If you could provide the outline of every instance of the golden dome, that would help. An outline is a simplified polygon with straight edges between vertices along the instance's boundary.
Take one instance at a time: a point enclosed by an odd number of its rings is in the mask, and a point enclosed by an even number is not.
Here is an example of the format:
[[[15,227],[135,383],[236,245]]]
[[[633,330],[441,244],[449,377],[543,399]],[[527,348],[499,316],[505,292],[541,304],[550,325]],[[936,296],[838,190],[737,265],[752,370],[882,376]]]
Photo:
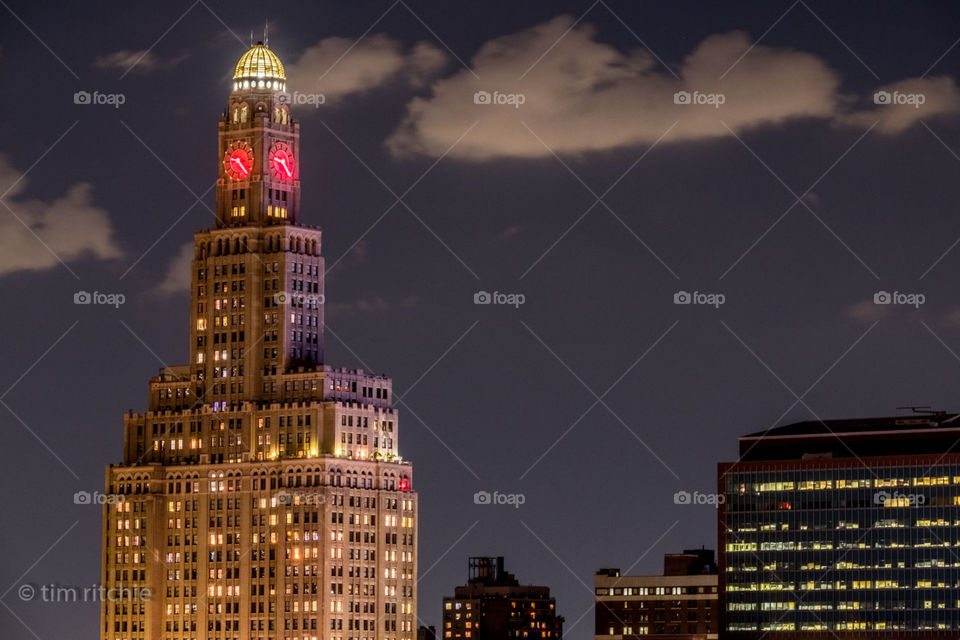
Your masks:
[[[285,90],[285,73],[283,65],[277,56],[263,44],[259,42],[241,56],[236,66],[234,77],[234,89],[255,88],[279,90]]]

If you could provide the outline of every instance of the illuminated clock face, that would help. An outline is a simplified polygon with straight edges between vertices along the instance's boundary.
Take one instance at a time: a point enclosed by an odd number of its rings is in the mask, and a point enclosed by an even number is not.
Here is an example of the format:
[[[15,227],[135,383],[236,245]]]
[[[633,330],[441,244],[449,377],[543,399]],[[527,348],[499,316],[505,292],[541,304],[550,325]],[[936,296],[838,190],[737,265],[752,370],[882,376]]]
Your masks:
[[[271,147],[269,158],[269,162],[271,174],[274,179],[285,181],[293,180],[295,176],[295,161],[292,151],[288,145],[279,141]]]
[[[253,165],[253,152],[249,145],[243,141],[235,141],[229,145],[224,155],[224,168],[227,175],[233,180],[245,180],[249,178]]]

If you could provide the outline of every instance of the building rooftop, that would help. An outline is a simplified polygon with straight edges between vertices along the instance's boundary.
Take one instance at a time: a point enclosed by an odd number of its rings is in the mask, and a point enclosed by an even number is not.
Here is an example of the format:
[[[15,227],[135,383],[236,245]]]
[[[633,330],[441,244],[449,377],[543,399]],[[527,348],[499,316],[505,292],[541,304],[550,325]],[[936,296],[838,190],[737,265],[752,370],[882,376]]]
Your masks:
[[[665,578],[671,578],[697,576],[716,576],[717,570],[714,550],[702,548],[700,549],[686,549],[679,553],[668,553],[664,555],[664,570],[662,575],[621,575],[620,568],[599,568],[595,574],[595,584],[617,584],[621,583],[630,584],[638,580],[649,581],[654,581]]]
[[[745,435],[739,439],[740,457],[741,461],[841,457],[859,457],[940,453],[950,451],[960,436],[960,414],[941,411],[930,411],[897,416],[803,421]]]

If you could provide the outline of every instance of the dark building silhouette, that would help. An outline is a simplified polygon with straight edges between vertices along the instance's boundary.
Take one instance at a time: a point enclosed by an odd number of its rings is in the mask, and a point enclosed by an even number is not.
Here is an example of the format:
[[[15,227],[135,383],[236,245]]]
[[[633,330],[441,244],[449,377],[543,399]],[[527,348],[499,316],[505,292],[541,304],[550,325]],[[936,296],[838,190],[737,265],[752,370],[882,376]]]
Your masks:
[[[436,640],[436,628],[433,626],[424,626],[422,625],[418,627],[417,640]]]
[[[827,637],[865,639],[956,638],[960,633],[960,560],[956,548],[960,543],[960,453],[955,453],[960,436],[960,415],[934,412],[895,417],[801,422],[741,437],[739,462],[719,464],[718,487],[725,498],[719,506],[719,577],[722,639],[813,640]]]
[[[664,575],[621,575],[618,568],[606,568],[598,570],[595,576],[595,640],[649,639],[662,640],[710,640],[718,637],[719,619],[717,591],[717,570],[713,550],[695,549],[664,555]]]
[[[562,637],[563,618],[557,615],[555,601],[550,595],[549,586],[520,585],[515,576],[504,569],[504,557],[470,557],[469,562],[469,576],[467,585],[455,587],[454,596],[443,599],[443,639],[502,640],[522,638],[537,639],[558,639]]]

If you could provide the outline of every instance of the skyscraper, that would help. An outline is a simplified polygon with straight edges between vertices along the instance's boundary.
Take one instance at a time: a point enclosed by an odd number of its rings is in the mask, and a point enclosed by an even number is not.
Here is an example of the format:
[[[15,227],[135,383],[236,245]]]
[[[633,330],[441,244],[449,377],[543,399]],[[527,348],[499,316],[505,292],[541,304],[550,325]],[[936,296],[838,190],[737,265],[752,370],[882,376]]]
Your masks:
[[[123,463],[106,468],[107,491],[124,499],[104,508],[103,585],[150,589],[150,601],[105,603],[102,610],[102,640],[413,640],[416,634],[417,496],[413,490],[411,465],[398,456],[398,414],[392,406],[392,380],[360,370],[335,369],[324,364],[324,268],[320,229],[300,224],[300,125],[291,113],[283,64],[260,42],[238,60],[226,109],[219,119],[215,228],[196,232],[191,280],[189,364],[164,368],[151,380],[148,412],[126,415]]]
[[[867,639],[955,638],[960,630],[960,561],[955,550],[960,542],[960,454],[954,452],[960,437],[960,414],[937,413],[893,417],[801,422],[740,438],[740,461],[719,464],[719,491],[726,497],[719,504],[721,638],[813,640],[826,637]]]

